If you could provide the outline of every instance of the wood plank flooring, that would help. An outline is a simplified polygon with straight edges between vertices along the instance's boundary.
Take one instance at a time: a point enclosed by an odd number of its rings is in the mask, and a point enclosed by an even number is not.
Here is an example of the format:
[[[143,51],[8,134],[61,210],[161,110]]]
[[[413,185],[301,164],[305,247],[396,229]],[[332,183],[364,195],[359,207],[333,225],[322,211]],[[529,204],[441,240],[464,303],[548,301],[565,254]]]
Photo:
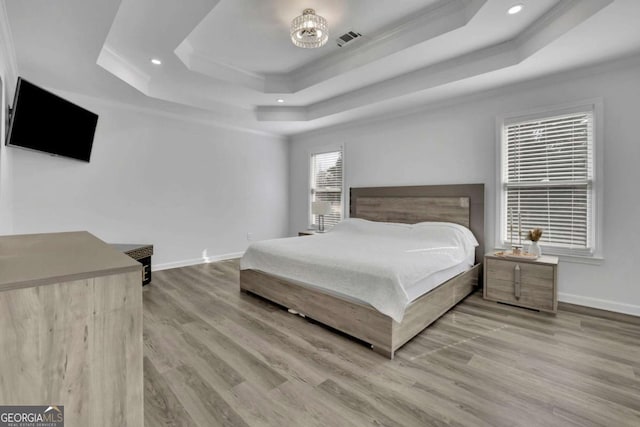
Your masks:
[[[352,426],[640,426],[640,325],[563,311],[554,316],[484,301],[476,292],[399,350],[394,361],[388,360],[355,342],[256,297],[239,293],[237,260],[156,272],[151,283],[144,291],[144,324],[145,426]]]

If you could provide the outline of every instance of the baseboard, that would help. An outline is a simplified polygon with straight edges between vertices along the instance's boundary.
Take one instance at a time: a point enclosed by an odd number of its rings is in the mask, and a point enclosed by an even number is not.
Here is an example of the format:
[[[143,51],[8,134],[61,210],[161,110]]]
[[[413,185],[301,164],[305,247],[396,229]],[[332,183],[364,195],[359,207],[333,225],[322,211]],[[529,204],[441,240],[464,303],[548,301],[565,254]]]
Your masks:
[[[241,257],[245,252],[238,252],[234,253],[231,253],[214,256],[197,258],[192,259],[166,263],[152,265],[152,271],[158,271],[189,266],[208,263],[222,261]]]
[[[608,300],[563,293],[558,293],[559,303],[559,307],[562,308],[562,303],[566,303],[569,305],[580,306],[610,312],[619,313],[636,317],[640,317],[640,306],[616,302]]]

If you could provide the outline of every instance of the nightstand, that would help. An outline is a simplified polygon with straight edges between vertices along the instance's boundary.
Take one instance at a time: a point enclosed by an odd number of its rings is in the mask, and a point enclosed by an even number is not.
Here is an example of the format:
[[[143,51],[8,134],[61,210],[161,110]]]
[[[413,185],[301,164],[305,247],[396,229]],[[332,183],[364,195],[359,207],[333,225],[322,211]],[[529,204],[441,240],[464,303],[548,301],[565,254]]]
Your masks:
[[[557,309],[557,276],[558,258],[551,256],[542,256],[535,260],[527,259],[518,259],[508,258],[491,253],[486,255],[484,259],[484,290],[483,295],[485,299],[537,310],[556,313]]]
[[[150,283],[152,274],[151,267],[151,258],[153,254],[153,245],[147,244],[109,244],[116,250],[122,252],[134,259],[143,265],[143,269],[142,286],[146,285]]]
[[[305,231],[300,231],[298,232],[298,236],[308,236],[317,234],[317,231],[315,230],[303,230]]]

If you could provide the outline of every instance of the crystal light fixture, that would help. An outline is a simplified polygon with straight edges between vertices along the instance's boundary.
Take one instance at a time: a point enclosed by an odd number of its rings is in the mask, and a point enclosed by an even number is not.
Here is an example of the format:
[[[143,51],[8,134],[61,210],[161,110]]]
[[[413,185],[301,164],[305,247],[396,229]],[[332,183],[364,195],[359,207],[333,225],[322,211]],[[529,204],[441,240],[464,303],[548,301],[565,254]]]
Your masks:
[[[298,16],[292,20],[290,33],[293,44],[302,48],[316,48],[321,47],[327,42],[329,37],[327,20],[323,17],[315,14],[313,9],[308,8],[303,10],[302,15]]]

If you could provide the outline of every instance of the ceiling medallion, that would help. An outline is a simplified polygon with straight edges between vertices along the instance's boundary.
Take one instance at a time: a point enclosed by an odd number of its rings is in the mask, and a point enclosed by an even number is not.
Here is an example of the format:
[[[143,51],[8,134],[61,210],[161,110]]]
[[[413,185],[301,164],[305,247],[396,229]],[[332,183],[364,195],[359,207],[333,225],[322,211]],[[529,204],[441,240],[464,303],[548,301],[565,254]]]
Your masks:
[[[318,48],[323,46],[327,42],[329,37],[327,20],[323,17],[315,14],[314,9],[303,9],[302,15],[298,16],[292,20],[290,33],[293,44],[302,48]]]

